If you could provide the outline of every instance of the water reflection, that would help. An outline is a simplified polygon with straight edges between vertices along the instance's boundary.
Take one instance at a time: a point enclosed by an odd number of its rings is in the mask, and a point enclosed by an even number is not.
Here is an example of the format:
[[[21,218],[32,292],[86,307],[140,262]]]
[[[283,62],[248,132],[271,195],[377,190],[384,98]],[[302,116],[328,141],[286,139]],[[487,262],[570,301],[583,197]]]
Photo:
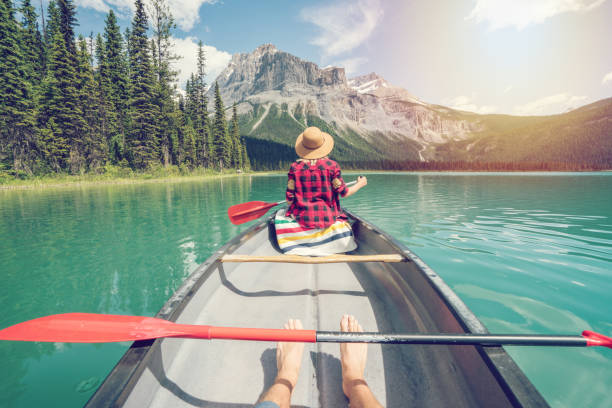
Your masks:
[[[220,245],[248,226],[236,227],[227,222],[227,204],[248,201],[252,181],[245,177],[225,180],[209,180],[193,183],[107,186],[59,190],[17,191],[0,194],[0,258],[2,267],[0,299],[4,312],[0,317],[0,328],[47,314],[73,312],[87,312],[144,315],[154,315],[188,274]],[[89,355],[91,349],[69,345],[57,346],[47,343],[19,343],[1,342],[0,358],[4,362],[0,382],[1,406],[81,406],[91,393],[90,387],[78,386],[91,383],[92,376],[85,376],[93,363],[98,377],[109,370],[127,345],[96,345],[96,358]],[[76,384],[72,387],[56,385],[67,393],[34,405],[37,395],[54,395],[50,381],[41,379],[43,372],[55,377],[48,370],[51,361],[57,362],[58,372],[68,372],[64,381]]]
[[[442,276],[491,331],[517,333],[538,333],[545,332],[578,333],[588,327],[610,334],[610,294],[612,290],[612,206],[612,175],[530,175],[406,174],[401,176],[369,175],[367,191],[377,197],[375,202],[350,198],[347,202],[348,207],[384,229],[411,248]],[[552,406],[612,406],[605,390],[611,379],[609,372],[612,357],[605,351],[547,350],[511,347],[511,353]],[[580,387],[592,403],[584,405],[574,387]]]

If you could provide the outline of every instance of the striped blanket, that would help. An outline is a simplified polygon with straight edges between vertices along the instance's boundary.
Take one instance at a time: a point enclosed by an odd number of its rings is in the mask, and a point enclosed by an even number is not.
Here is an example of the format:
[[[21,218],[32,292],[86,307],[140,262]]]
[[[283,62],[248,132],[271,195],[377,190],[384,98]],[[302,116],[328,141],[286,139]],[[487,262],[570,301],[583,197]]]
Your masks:
[[[294,218],[285,216],[286,209],[282,209],[276,212],[274,221],[278,245],[283,252],[287,254],[298,255],[322,256],[351,251],[357,248],[350,224],[345,221],[337,221],[329,227],[321,229],[310,229],[302,227]]]

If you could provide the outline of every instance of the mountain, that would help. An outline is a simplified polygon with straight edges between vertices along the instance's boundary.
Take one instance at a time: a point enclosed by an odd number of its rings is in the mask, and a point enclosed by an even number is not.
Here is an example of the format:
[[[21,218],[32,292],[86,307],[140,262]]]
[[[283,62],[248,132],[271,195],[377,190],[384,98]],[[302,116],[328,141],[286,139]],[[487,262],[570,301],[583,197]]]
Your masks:
[[[481,163],[569,163],[582,166],[612,167],[612,97],[560,115],[536,117],[524,117],[505,115],[482,115],[426,103],[374,73],[347,79],[343,68],[333,67],[324,68],[277,49],[274,45],[264,44],[251,53],[235,54],[216,80],[226,106],[237,102],[242,134],[247,138],[249,150],[255,157],[255,164],[279,165],[294,158],[293,145],[296,137],[307,126],[317,126],[334,136],[336,144],[332,156],[341,162],[357,166],[385,167],[385,163],[448,163],[452,162]]]

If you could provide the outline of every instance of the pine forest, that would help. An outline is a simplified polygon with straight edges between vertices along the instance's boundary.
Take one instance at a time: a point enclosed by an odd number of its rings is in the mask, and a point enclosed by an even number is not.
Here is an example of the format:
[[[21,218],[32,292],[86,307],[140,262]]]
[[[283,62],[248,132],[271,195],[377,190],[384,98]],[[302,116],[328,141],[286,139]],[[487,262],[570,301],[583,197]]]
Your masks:
[[[250,165],[245,142],[240,136],[236,107],[225,107],[216,85],[213,111],[209,111],[206,77],[206,58],[202,42],[198,45],[197,65],[186,85],[184,94],[177,89],[177,72],[172,68],[178,58],[172,51],[171,34],[175,24],[166,0],[152,0],[146,8],[142,0],[135,0],[135,11],[131,26],[122,34],[113,10],[107,14],[103,34],[75,37],[74,28],[78,25],[73,0],[51,0],[45,13],[40,18],[30,0],[23,0],[18,9],[10,0],[0,0],[0,176],[25,177],[35,174],[60,173],[69,174],[102,173],[113,167],[144,171],[159,167],[176,166],[185,172],[196,168],[223,169],[248,169]]]

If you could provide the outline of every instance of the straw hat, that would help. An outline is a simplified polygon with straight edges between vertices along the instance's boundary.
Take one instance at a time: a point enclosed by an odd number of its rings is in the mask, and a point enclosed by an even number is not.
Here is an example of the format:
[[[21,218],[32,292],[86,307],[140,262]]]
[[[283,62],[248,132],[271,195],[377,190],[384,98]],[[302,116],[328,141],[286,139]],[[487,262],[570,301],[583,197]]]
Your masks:
[[[322,131],[316,127],[308,127],[303,133],[299,135],[296,141],[295,148],[297,155],[305,159],[318,159],[327,156],[332,150],[334,146],[334,141],[331,135]]]

